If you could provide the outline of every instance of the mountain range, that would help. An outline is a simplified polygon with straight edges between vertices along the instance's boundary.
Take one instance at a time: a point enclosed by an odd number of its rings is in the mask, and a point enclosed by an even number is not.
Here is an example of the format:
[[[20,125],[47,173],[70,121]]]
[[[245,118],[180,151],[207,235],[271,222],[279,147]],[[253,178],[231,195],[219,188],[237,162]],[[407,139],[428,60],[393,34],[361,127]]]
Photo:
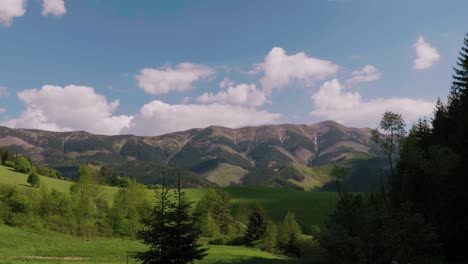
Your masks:
[[[371,130],[367,128],[355,128],[347,127],[333,121],[325,121],[319,123],[304,125],[289,124],[246,127],[234,129],[217,126],[171,133],[158,136],[145,136],[123,135],[109,136],[97,135],[82,131],[70,132],[54,132],[31,129],[13,129],[0,126],[0,146],[5,147],[14,153],[26,156],[38,165],[45,165],[58,169],[64,176],[75,177],[78,165],[85,164],[97,166],[107,165],[119,174],[135,178],[144,183],[160,183],[162,171],[172,175],[181,169],[189,187],[205,186],[254,185],[276,186],[307,190],[315,190],[331,188],[330,170],[333,164],[342,164],[348,168],[348,181],[354,190],[371,187],[377,183],[378,173],[386,166],[378,147],[371,139]]]

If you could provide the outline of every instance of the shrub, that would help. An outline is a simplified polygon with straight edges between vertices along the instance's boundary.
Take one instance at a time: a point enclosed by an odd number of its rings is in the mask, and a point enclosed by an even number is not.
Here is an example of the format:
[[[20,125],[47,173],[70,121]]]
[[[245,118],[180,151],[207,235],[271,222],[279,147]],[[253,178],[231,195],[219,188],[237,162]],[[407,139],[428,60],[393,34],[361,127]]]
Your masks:
[[[14,166],[15,171],[28,174],[31,173],[32,169],[30,162],[24,157],[22,156],[20,156],[16,158]]]
[[[36,188],[39,187],[40,183],[40,178],[37,172],[32,172],[29,176],[27,180],[27,184],[28,182],[31,186]]]

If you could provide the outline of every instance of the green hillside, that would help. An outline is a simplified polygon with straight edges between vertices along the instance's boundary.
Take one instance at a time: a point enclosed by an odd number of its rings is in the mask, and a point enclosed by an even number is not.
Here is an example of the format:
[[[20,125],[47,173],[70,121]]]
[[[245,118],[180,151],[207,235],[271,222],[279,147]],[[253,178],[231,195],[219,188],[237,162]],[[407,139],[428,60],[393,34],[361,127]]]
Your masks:
[[[289,210],[294,211],[299,222],[305,231],[310,231],[314,225],[321,225],[326,217],[333,209],[338,199],[338,195],[333,192],[310,192],[273,188],[243,186],[241,187],[224,187],[223,189],[230,193],[233,213],[235,216],[239,208],[252,208],[258,204],[263,206],[273,220],[280,221]],[[27,175],[15,172],[9,168],[4,166],[0,166],[0,184],[16,185],[20,188],[29,188],[26,182]],[[72,182],[45,177],[41,177],[41,185],[49,189],[53,188],[67,193]],[[187,196],[190,200],[197,202],[207,190],[199,188],[200,189],[185,189]],[[102,186],[104,195],[110,203],[113,201],[113,195],[118,191],[118,187]],[[148,197],[153,197],[153,191],[148,189]]]

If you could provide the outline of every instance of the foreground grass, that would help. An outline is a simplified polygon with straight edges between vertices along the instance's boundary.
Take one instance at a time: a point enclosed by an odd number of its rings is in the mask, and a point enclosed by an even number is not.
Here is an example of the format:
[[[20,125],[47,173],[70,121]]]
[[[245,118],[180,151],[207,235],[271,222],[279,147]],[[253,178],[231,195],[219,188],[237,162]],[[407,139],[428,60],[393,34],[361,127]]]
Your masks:
[[[144,250],[146,247],[137,241],[128,239],[106,238],[97,238],[87,239],[72,237],[57,233],[51,232],[40,233],[28,230],[24,230],[10,227],[4,225],[0,225],[0,263],[10,263],[14,264],[21,263],[87,263],[85,264],[98,263],[102,264],[109,263],[127,263],[127,251],[135,251]],[[208,256],[201,263],[211,264],[218,263],[236,263],[240,264],[259,263],[298,263],[297,260],[271,254],[254,249],[242,247],[224,246],[209,246]],[[128,263],[136,263],[130,259]]]

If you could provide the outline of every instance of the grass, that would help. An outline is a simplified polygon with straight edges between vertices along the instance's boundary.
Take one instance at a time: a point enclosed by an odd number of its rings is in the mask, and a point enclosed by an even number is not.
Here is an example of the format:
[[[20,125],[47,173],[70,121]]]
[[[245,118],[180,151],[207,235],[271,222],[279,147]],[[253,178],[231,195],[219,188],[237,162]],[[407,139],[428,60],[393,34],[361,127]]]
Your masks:
[[[226,163],[220,163],[216,169],[206,173],[205,177],[212,182],[216,183],[220,186],[228,186],[232,184],[237,184],[241,183],[242,178],[248,173],[248,171],[238,166],[231,165]]]
[[[247,186],[240,187],[223,187],[222,189],[231,194],[232,212],[235,217],[240,207],[251,208],[257,205],[263,206],[274,221],[281,221],[289,210],[295,213],[298,221],[306,232],[310,232],[314,226],[320,226],[334,208],[338,199],[338,195],[333,192],[311,192],[291,190],[276,188],[271,188]],[[15,185],[21,188],[29,188],[26,182],[27,175],[15,172],[9,168],[4,166],[0,166],[0,184],[4,184]],[[41,185],[51,189],[53,188],[67,193],[72,182],[45,177],[41,177]],[[186,194],[189,199],[196,202],[204,195],[207,189],[186,189]],[[114,196],[118,189],[117,187],[103,186],[103,194],[111,204]],[[155,193],[151,190],[148,190],[148,196],[153,198]]]
[[[21,173],[16,172],[11,168],[4,166],[0,166],[0,184],[15,185],[21,187],[29,187],[27,181],[28,175]],[[70,187],[73,183],[73,182],[62,180],[41,176],[40,179],[41,185],[46,187],[49,189],[55,189],[64,192],[68,192]],[[103,195],[109,202],[113,201],[113,198],[118,189],[114,187],[108,186],[102,186],[103,190]]]
[[[75,262],[88,264],[93,263],[126,263],[126,251],[136,251],[144,249],[144,245],[135,240],[112,238],[100,238],[84,239],[46,231],[39,232],[9,227],[0,224],[0,263],[66,263]],[[306,232],[310,231],[314,226],[322,224],[327,215],[334,207],[338,198],[335,193],[323,192],[309,192],[258,187],[226,187],[222,189],[230,193],[233,213],[235,216],[241,207],[251,208],[256,205],[262,205],[273,220],[280,221],[289,210],[296,212],[296,217]],[[232,263],[236,264],[265,263],[281,264],[286,263],[300,263],[297,260],[260,251],[252,248],[228,246],[209,246],[208,256],[200,263]],[[0,166],[0,184],[14,185],[20,188],[30,188],[26,183],[27,175],[15,172],[8,167]],[[67,192],[72,182],[65,181],[41,176],[41,184],[47,188]],[[187,197],[195,202],[205,194],[206,189],[186,189]],[[111,202],[118,188],[103,185],[104,196]],[[67,260],[63,257],[78,257],[74,260]],[[153,191],[148,189],[148,195],[153,196]]]
[[[72,237],[57,233],[52,232],[40,233],[34,231],[21,229],[0,225],[0,263],[7,263],[15,264],[26,263],[84,263],[88,264],[95,263],[105,264],[110,263],[126,263],[127,255],[127,251],[137,251],[144,250],[146,247],[137,241],[128,239],[106,238],[97,238],[87,239]],[[298,263],[297,260],[264,252],[251,248],[227,246],[210,246],[207,257],[201,263],[205,264],[224,263],[237,263],[241,264],[258,263]],[[66,260],[65,257],[75,257],[75,260]],[[135,263],[131,259],[128,263]]]
[[[316,226],[321,226],[325,220],[334,208],[339,198],[336,192],[310,192],[290,190],[255,187],[247,187],[228,187],[223,188],[230,193],[233,213],[235,216],[241,206],[252,207],[256,205],[260,205],[264,207],[271,218],[276,221],[281,221],[289,210],[294,212],[299,223],[303,228],[305,232],[310,232]]]

